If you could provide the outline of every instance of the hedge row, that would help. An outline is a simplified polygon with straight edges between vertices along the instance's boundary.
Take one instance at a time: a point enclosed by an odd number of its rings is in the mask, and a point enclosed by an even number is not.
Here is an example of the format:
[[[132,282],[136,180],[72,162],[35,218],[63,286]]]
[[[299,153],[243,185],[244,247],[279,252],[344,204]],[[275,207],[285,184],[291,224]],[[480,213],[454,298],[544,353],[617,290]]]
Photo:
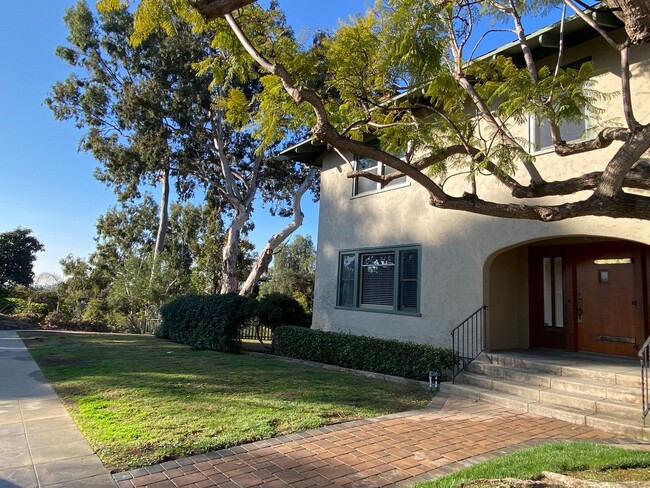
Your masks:
[[[273,338],[273,346],[276,354],[293,358],[312,361],[344,367],[426,381],[430,370],[449,370],[454,366],[455,358],[451,349],[400,341],[293,327],[284,326],[276,329]]]
[[[190,295],[179,298],[165,305],[161,309],[162,322],[155,332],[156,337],[168,339],[175,342],[186,344],[198,349],[210,349],[223,352],[238,352],[239,348],[238,333],[246,318],[244,307],[246,299],[231,293],[232,294],[207,296]]]

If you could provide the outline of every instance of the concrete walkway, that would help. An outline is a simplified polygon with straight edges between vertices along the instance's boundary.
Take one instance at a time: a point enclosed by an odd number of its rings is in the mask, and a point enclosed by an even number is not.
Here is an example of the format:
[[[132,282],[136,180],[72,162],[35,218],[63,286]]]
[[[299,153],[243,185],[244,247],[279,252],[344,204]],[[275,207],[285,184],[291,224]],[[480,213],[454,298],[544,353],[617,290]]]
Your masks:
[[[636,441],[558,420],[508,410],[500,406],[464,398],[439,394],[426,409],[336,425],[164,463],[113,475],[121,488],[145,487],[160,488],[191,487],[197,488],[214,487],[228,488],[275,487],[362,487],[411,486],[503,454],[534,446],[540,443],[559,440],[586,440],[617,444],[638,444]]]
[[[45,380],[40,370],[27,351],[23,343],[14,331],[0,331],[0,488],[64,487],[68,488],[115,487],[115,483],[73,421],[52,388]]]

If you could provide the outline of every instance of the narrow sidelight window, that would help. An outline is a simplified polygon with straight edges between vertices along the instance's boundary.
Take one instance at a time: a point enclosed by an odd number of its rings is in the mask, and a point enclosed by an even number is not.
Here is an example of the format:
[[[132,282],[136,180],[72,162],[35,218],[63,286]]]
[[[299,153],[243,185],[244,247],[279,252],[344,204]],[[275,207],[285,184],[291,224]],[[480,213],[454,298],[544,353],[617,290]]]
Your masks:
[[[563,288],[562,257],[547,257],[543,259],[544,321],[544,325],[550,327],[564,327],[563,316]]]

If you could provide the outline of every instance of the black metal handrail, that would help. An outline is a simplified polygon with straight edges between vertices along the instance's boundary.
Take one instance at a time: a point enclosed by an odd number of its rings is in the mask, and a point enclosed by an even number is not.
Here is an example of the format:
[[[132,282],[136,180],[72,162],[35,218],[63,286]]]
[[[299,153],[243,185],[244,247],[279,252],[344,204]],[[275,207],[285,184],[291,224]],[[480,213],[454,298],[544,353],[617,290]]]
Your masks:
[[[645,428],[646,418],[650,410],[650,384],[649,380],[650,368],[650,337],[648,337],[638,352],[638,356],[640,360],[641,370],[641,385],[642,407],[642,421]]]
[[[457,361],[452,372],[452,382],[459,373],[463,370],[486,349],[486,338],[487,306],[484,305],[453,329],[451,333],[452,337],[452,349]]]

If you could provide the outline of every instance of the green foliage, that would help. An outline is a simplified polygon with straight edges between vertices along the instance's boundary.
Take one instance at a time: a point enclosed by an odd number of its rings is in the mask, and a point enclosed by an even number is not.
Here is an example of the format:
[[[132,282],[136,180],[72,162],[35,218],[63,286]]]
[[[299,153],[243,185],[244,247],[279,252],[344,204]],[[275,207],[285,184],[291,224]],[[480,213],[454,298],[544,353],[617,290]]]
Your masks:
[[[46,100],[56,119],[74,121],[83,132],[80,148],[91,153],[100,164],[95,177],[114,189],[120,200],[127,200],[139,197],[141,184],[158,185],[162,172],[174,173],[177,192],[182,200],[192,194],[194,182],[190,181],[196,160],[203,150],[196,142],[204,133],[200,128],[206,125],[210,101],[207,77],[197,77],[191,65],[206,56],[207,41],[192,32],[187,24],[180,22],[175,26],[176,36],[153,35],[137,47],[129,46],[128,39],[133,30],[133,15],[126,9],[106,10],[96,16],[85,2],[81,1],[66,11],[65,20],[68,30],[68,44],[57,48],[56,54],[70,65],[72,72],[65,80],[56,82]]]
[[[51,310],[47,304],[24,299],[22,298],[13,297],[9,298],[4,298],[0,299],[0,313],[11,315],[15,315],[21,318],[36,322],[43,322],[48,314]]]
[[[272,277],[270,281],[264,282],[260,287],[260,297],[275,293],[280,293],[289,295],[299,302],[307,313],[311,314],[313,307],[313,298],[315,278],[315,270],[316,252],[311,237],[298,235],[293,240],[274,255],[270,272]]]
[[[30,229],[18,228],[12,231],[0,233],[0,291],[6,290],[9,286],[18,284],[25,285],[30,285],[33,281],[34,277],[33,270],[33,263],[36,258],[36,253],[44,250],[44,246],[32,235]]]
[[[281,293],[271,293],[250,301],[247,306],[247,315],[258,320],[260,325],[269,328],[273,330],[278,327],[284,325],[304,327],[310,328],[311,322],[310,318],[305,312],[301,303],[292,297]]]
[[[245,313],[244,308],[246,299],[234,294],[207,296],[190,295],[179,298],[161,307],[162,324],[155,332],[156,336],[180,343],[187,344],[197,349],[209,349],[224,352],[239,352],[238,332],[245,320]]]
[[[355,369],[420,380],[426,380],[430,370],[449,370],[454,366],[455,360],[453,352],[449,349],[407,342],[294,327],[278,327],[275,332],[273,338],[274,351],[279,355]]]

